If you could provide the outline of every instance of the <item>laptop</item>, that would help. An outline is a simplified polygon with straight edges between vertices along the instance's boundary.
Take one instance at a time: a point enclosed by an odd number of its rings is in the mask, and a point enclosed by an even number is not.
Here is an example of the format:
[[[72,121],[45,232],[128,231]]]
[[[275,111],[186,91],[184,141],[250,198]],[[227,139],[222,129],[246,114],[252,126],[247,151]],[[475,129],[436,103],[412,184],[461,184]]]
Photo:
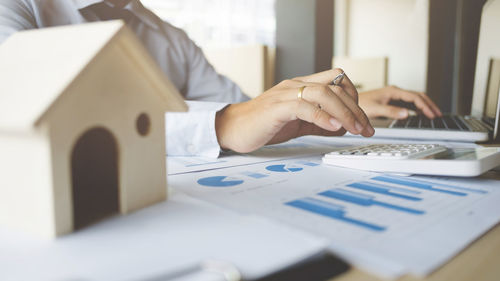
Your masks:
[[[370,121],[375,129],[375,137],[417,139],[446,140],[451,141],[474,142],[482,142],[490,140],[499,140],[500,98],[500,60],[494,60],[492,59],[490,63],[490,69],[483,114],[482,118],[478,118],[471,116],[465,116],[448,114],[438,118],[430,119],[422,115],[418,115],[410,116],[406,119],[399,120],[391,119],[371,119]]]

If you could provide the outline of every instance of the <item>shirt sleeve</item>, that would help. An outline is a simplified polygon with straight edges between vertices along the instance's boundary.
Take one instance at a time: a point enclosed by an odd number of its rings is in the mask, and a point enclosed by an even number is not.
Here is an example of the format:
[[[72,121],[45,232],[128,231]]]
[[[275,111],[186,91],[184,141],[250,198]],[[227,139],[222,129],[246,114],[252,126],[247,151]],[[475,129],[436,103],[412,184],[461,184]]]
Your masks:
[[[243,102],[249,100],[249,97],[243,93],[239,86],[227,77],[216,72],[213,66],[209,63],[201,49],[190,39],[183,33],[186,37],[185,46],[184,45],[186,57],[189,58],[188,63],[188,74],[187,87],[185,95],[186,100],[198,100],[231,103]]]
[[[221,149],[217,140],[215,128],[215,118],[216,112],[222,109],[229,104],[243,102],[250,99],[243,93],[238,85],[226,77],[217,73],[213,66],[208,62],[201,49],[181,30],[177,43],[182,45],[183,54],[186,59],[187,78],[186,83],[186,88],[183,92],[185,99],[188,100],[189,112],[185,113],[166,113],[167,154],[170,156],[201,156],[215,158],[219,156]]]
[[[214,158],[219,156],[221,149],[218,142],[215,129],[215,118],[216,112],[228,105],[225,103],[188,101],[189,108],[189,112],[172,112],[166,113],[166,144],[168,156],[200,156]]]
[[[0,0],[0,44],[11,35],[17,31],[36,28],[36,24],[35,17],[30,5],[26,1],[20,0]]]

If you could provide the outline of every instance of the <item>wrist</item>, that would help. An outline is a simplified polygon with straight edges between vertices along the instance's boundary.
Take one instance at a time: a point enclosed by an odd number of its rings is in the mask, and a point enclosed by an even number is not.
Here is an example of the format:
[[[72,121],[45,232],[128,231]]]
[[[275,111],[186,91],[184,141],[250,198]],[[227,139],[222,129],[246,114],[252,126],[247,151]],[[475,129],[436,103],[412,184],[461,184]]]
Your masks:
[[[241,153],[249,152],[256,149],[248,144],[248,136],[245,131],[249,129],[248,122],[245,122],[246,118],[245,115],[248,110],[248,102],[231,104],[216,113],[215,122],[215,127],[217,140],[222,150],[230,150]]]
[[[230,150],[230,146],[226,143],[225,138],[227,135],[226,130],[227,132],[227,121],[228,119],[225,114],[227,110],[231,105],[228,105],[216,112],[215,119],[215,128],[217,140],[221,149],[224,150]]]

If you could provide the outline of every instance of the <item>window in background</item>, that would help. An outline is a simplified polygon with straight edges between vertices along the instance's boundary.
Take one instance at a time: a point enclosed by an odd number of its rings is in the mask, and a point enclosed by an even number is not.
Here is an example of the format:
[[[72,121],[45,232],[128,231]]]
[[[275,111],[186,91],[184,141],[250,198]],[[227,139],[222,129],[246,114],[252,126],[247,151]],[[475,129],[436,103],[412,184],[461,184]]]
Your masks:
[[[163,19],[174,25],[186,31],[191,38],[199,45],[205,47],[232,47],[236,46],[260,44],[271,46],[275,46],[275,32],[276,28],[274,4],[275,0],[142,0],[143,4],[154,12]]]

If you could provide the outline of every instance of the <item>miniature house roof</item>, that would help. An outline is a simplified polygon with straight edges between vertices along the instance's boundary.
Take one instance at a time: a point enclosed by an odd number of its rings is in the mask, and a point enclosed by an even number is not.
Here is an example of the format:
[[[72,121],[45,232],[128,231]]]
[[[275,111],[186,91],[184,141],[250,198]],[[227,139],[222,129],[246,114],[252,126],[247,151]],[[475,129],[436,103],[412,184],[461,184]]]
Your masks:
[[[151,82],[164,102],[165,111],[186,111],[186,105],[176,89],[164,75],[136,37],[125,25],[122,21],[103,22],[50,28],[18,32],[7,39],[0,47],[0,131],[23,131],[32,130],[38,123],[44,115],[64,94],[66,89],[73,83],[83,70],[91,64],[106,47],[119,38],[126,40],[130,56]]]

